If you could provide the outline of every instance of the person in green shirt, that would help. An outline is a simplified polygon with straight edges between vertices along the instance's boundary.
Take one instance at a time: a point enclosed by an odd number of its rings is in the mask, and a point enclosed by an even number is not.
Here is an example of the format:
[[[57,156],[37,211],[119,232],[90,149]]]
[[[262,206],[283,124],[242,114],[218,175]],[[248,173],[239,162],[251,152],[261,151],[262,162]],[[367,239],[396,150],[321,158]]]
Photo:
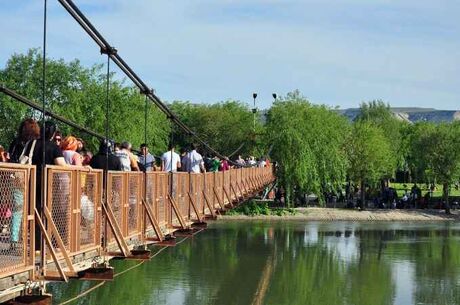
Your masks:
[[[221,163],[219,158],[216,156],[215,156],[212,161],[211,167],[210,171],[213,172],[218,172]]]

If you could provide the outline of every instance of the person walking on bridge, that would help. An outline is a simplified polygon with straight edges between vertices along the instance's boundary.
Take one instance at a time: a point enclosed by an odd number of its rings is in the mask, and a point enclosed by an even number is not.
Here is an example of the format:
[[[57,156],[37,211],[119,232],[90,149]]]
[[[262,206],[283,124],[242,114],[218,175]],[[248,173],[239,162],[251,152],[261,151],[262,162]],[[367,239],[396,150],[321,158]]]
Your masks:
[[[91,168],[100,169],[112,171],[122,171],[123,167],[120,160],[113,152],[114,146],[111,141],[102,140],[100,144],[98,153],[91,159],[90,164]]]
[[[168,151],[163,154],[161,158],[162,162],[162,168],[161,166],[162,171],[171,172],[177,172],[178,169],[181,168],[180,155],[175,152],[175,148],[173,144],[168,145]]]
[[[187,167],[185,170],[190,173],[195,173],[206,172],[204,161],[202,155],[197,152],[197,147],[196,143],[191,145],[191,150],[186,156],[186,161]]]
[[[64,157],[66,164],[76,166],[82,166],[83,159],[81,155],[77,152],[78,146],[78,140],[73,136],[67,136],[61,144],[62,153]]]
[[[138,162],[141,170],[149,171],[153,171],[153,167],[155,162],[155,157],[151,154],[149,153],[149,149],[147,145],[148,144],[143,143],[140,147],[140,152],[138,156],[139,160]]]

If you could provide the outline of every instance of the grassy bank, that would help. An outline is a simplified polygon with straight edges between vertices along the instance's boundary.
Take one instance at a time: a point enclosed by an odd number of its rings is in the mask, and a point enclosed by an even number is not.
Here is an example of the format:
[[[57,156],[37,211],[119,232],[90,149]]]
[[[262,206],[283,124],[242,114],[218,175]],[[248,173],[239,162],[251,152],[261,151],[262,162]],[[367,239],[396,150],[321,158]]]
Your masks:
[[[401,198],[406,190],[410,193],[411,189],[414,184],[412,183],[391,183],[391,187],[395,188],[397,192],[399,198]],[[436,184],[432,195],[434,199],[435,198],[441,198],[442,196],[442,185]],[[429,186],[428,187],[425,183],[419,184],[421,183],[417,183],[418,187],[421,189],[422,195],[423,196],[428,192],[430,191]],[[460,197],[460,190],[455,188],[455,186],[451,186],[450,196],[453,197]]]
[[[328,208],[309,207],[309,208],[302,207],[290,209],[282,208],[270,208],[266,202],[258,203],[253,201],[229,211],[224,215],[219,217],[223,219],[234,220],[294,220],[317,221],[455,221],[460,220],[460,210],[454,210],[452,215],[446,215],[444,211],[436,209],[412,210],[393,210],[373,209],[362,211],[350,209]]]
[[[227,211],[225,215],[228,216],[238,216],[242,215],[247,216],[282,216],[295,215],[296,213],[295,209],[291,208],[277,208],[269,207],[268,202],[257,202],[252,200],[234,209]]]

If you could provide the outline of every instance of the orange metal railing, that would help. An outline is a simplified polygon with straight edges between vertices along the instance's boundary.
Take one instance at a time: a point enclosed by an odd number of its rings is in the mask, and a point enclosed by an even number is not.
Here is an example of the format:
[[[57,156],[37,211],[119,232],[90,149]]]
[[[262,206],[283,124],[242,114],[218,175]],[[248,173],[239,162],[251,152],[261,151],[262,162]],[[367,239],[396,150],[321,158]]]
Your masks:
[[[35,166],[29,166],[0,163],[0,226],[1,231],[0,236],[0,277],[3,278],[14,274],[18,274],[24,272],[30,272],[32,278],[34,265],[34,235],[35,225],[34,221],[35,191]]]
[[[72,270],[73,258],[80,254],[96,250],[96,255],[109,250],[104,247],[103,240],[113,246],[117,238],[120,248],[119,238],[127,245],[131,239],[144,242],[154,228],[156,234],[186,227],[193,223],[202,221],[204,216],[213,216],[220,211],[259,191],[274,179],[272,168],[248,168],[234,169],[224,172],[210,172],[205,174],[152,172],[108,172],[107,183],[107,203],[104,209],[103,171],[80,167],[68,167],[46,166],[47,202],[39,213],[44,214],[45,236],[49,236],[52,251],[47,251],[47,261],[51,261],[50,252],[54,255],[53,259],[65,259],[69,274]],[[4,163],[0,163],[0,279],[8,276],[30,271],[30,279],[34,278],[34,242],[36,218],[34,213],[35,205],[35,167]]]
[[[53,225],[47,225],[47,234],[50,236],[54,250],[58,253],[62,251],[59,246],[59,238],[60,238],[68,255],[73,256],[82,252],[100,248],[101,222],[102,170],[92,170],[82,167],[70,167],[46,166],[47,184],[47,198],[46,207],[50,213],[51,218],[46,221],[52,221]]]
[[[108,196],[107,205],[112,210],[116,223],[120,229],[123,238],[140,238],[142,234],[143,215],[142,208],[143,188],[144,178],[142,172],[127,172],[109,171],[108,176]],[[107,241],[112,242],[114,241],[113,231],[106,229],[108,233]]]

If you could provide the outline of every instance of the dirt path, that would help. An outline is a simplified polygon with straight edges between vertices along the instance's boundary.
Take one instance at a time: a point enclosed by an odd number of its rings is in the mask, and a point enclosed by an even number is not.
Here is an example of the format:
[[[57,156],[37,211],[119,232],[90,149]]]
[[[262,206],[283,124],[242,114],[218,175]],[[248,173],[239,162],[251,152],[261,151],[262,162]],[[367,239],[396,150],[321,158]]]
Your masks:
[[[311,208],[296,208],[296,215],[274,216],[244,216],[246,215],[218,216],[222,219],[249,220],[261,219],[270,220],[277,220],[282,219],[291,220],[305,220],[336,221],[340,220],[343,221],[453,221],[460,220],[460,211],[453,211],[453,215],[446,215],[443,210],[368,210],[362,211],[346,209],[318,208],[313,207]]]

